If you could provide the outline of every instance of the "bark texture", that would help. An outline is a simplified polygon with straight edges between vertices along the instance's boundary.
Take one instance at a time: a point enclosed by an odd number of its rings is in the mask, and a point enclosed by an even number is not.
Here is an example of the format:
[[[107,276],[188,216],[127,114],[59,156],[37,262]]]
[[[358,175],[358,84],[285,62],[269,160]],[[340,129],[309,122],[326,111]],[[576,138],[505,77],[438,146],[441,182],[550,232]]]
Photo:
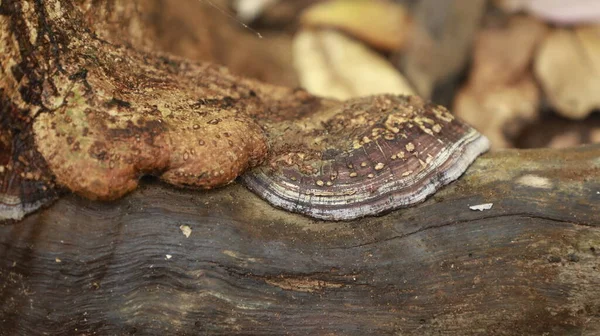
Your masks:
[[[600,332],[600,292],[598,288],[600,253],[600,146],[564,150],[510,151],[487,155],[476,161],[465,176],[417,207],[396,211],[385,216],[346,222],[320,222],[273,208],[238,184],[207,192],[179,191],[152,180],[122,200],[109,203],[93,202],[71,195],[18,224],[0,227],[0,318],[3,334],[90,334],[193,335],[197,334],[252,335],[523,335],[594,335]],[[492,209],[480,212],[468,209],[470,205],[493,202]]]

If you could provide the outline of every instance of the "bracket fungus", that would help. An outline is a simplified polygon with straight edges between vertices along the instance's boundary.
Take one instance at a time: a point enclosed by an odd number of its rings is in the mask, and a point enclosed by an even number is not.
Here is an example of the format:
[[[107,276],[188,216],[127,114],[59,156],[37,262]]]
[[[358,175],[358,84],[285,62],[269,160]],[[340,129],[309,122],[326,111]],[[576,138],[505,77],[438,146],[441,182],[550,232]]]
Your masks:
[[[443,107],[428,103],[416,96],[403,96],[381,95],[348,100],[297,120],[269,125],[271,152],[268,162],[242,175],[242,179],[246,186],[275,206],[315,218],[329,220],[346,220],[383,213],[420,202],[440,188],[458,178],[475,159],[489,148],[488,140],[474,129],[456,118]]]
[[[0,156],[0,221],[14,219],[19,219],[57,198],[58,194],[55,188],[53,176],[49,173],[48,168],[44,160],[34,148],[32,135],[21,129],[19,121],[12,119],[11,117],[23,112],[16,109],[6,101],[0,100]],[[10,108],[14,113],[9,113]]]
[[[140,176],[151,174],[175,186],[208,189],[228,184],[241,174],[246,185],[271,203],[285,209],[324,219],[346,219],[377,214],[421,201],[441,186],[460,176],[469,164],[488,147],[487,139],[440,107],[427,103],[416,97],[384,95],[341,101],[318,98],[304,91],[278,87],[235,76],[222,67],[207,63],[199,64],[166,55],[140,51],[102,40],[85,28],[86,20],[71,2],[54,0],[32,4],[16,1],[0,2],[0,203],[0,220],[17,220],[56,199],[61,191],[71,191],[89,199],[115,200],[137,187]],[[46,6],[54,11],[72,13],[68,20],[56,19],[64,16],[56,14],[42,26],[36,15],[44,15]],[[23,22],[31,23],[37,29],[20,29]]]

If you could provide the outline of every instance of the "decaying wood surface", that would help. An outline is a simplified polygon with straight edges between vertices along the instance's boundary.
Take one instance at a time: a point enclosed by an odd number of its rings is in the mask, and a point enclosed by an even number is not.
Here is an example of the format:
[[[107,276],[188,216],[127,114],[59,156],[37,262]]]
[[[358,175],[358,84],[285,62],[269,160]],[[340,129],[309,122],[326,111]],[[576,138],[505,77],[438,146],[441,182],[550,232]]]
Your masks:
[[[463,177],[416,207],[350,222],[321,222],[273,208],[237,183],[211,191],[178,190],[153,180],[144,180],[141,187],[121,200],[108,203],[87,200],[71,194],[22,221],[0,226],[0,335],[123,335],[267,334],[322,335],[467,335],[562,334],[593,335],[600,332],[599,258],[600,249],[600,145],[560,151],[509,151],[482,156]],[[219,68],[205,65],[206,73],[193,64],[142,51],[159,48],[166,43],[142,28],[144,6],[155,2],[40,0],[0,0],[0,62],[2,71],[0,97],[0,165],[31,168],[21,184],[7,178],[0,181],[15,195],[53,186],[53,177],[38,174],[47,170],[35,148],[30,128],[33,119],[49,116],[63,106],[62,90],[87,93],[87,104],[98,109],[126,109],[152,99],[202,98],[194,93],[203,85],[245,88]],[[113,86],[122,89],[123,82],[136,89],[148,83],[147,95],[125,90],[131,101],[102,88]],[[469,206],[493,202],[493,208],[481,212],[470,210]]]
[[[204,334],[383,335],[594,335],[600,332],[600,153],[600,145],[564,150],[507,151],[489,154],[477,160],[464,176],[417,207],[396,211],[387,215],[348,222],[320,222],[272,208],[238,184],[211,191],[199,192],[174,189],[155,181],[145,181],[139,189],[118,202],[102,203],[69,196],[18,223],[0,227],[0,334],[99,334],[186,335]],[[491,210],[472,211],[469,206],[493,202]]]

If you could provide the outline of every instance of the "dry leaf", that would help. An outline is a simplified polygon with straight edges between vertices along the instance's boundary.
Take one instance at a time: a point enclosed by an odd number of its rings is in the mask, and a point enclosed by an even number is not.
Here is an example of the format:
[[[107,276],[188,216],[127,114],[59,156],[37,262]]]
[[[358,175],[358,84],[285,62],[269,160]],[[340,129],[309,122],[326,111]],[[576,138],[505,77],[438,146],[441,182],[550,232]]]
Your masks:
[[[546,34],[547,29],[545,25],[531,17],[513,17],[505,27],[484,29],[478,34],[474,47],[473,64],[467,85],[462,88],[455,101],[454,112],[459,116],[473,125],[491,140],[493,148],[513,147],[512,141],[525,126],[538,118],[540,93],[529,70],[534,52],[536,47]]]
[[[301,85],[314,94],[341,99],[381,93],[408,94],[413,94],[413,90],[397,70],[390,63],[377,53],[355,40],[350,38],[339,32],[331,30],[308,30],[297,33],[294,42],[294,63],[300,79]]]
[[[496,0],[496,5],[508,12],[525,11],[542,19],[556,23],[561,23],[565,24],[572,23],[585,23],[600,22],[600,1],[596,0],[505,0]]]
[[[402,71],[413,85],[418,94],[426,98],[430,98],[436,84],[460,73],[466,62],[474,34],[479,26],[486,2],[482,0],[459,0],[451,1],[429,0],[421,0],[417,6],[413,28],[406,52],[399,56]]]
[[[526,76],[519,81],[510,85],[494,87],[484,92],[480,92],[472,87],[465,87],[456,97],[454,108],[455,113],[489,138],[493,149],[513,147],[512,141],[524,126],[536,120],[538,116],[539,102],[539,91],[535,82],[531,76]]]
[[[469,80],[471,84],[482,91],[496,85],[506,85],[522,76],[529,69],[536,48],[546,35],[548,28],[542,23],[534,18],[517,16],[510,19],[505,27],[484,29],[479,32],[475,40],[473,51],[473,62]]]
[[[403,6],[390,1],[354,0],[335,0],[314,5],[303,12],[301,22],[304,26],[337,28],[377,48],[388,50],[400,50],[405,44],[410,28],[410,15]]]
[[[543,88],[548,99],[559,114],[572,119],[584,119],[592,110],[600,108],[600,26],[578,27],[572,30],[557,29],[550,34],[541,45],[535,60],[535,73]]]

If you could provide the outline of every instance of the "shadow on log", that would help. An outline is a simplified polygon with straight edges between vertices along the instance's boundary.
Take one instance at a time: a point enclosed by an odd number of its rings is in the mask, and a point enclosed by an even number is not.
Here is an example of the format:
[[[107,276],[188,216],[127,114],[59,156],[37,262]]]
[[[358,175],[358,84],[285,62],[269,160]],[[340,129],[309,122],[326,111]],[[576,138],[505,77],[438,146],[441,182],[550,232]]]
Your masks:
[[[65,334],[106,334],[175,335],[209,334],[380,335],[503,335],[524,334],[597,335],[600,331],[600,227],[600,145],[564,150],[509,151],[490,154],[478,159],[464,176],[418,206],[376,217],[347,222],[321,222],[275,209],[238,184],[210,192],[177,190],[154,181],[147,181],[137,190],[120,201],[108,203],[93,202],[71,195],[19,223],[0,227],[0,318],[2,335]],[[493,202],[490,210],[472,211],[468,206]]]

